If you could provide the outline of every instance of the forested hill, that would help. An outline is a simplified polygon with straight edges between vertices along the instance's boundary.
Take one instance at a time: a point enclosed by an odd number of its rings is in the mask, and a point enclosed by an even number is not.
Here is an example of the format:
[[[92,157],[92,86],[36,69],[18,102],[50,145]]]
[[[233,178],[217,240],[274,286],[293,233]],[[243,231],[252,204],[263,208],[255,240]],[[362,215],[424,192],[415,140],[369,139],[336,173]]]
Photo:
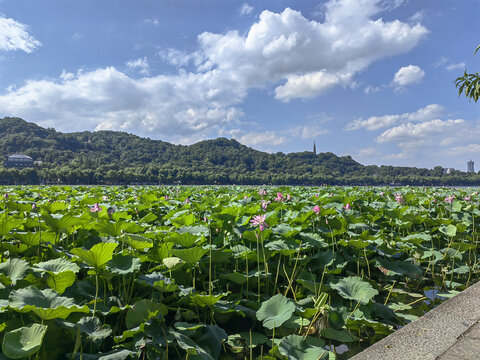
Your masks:
[[[18,118],[7,117],[0,120],[0,152],[4,157],[16,153],[28,155],[41,164],[22,170],[0,168],[0,182],[34,183],[49,182],[93,184],[98,183],[137,183],[230,184],[302,184],[306,185],[333,184],[365,184],[414,183],[451,184],[453,180],[468,183],[478,181],[476,176],[459,173],[445,177],[439,169],[431,170],[411,168],[363,166],[349,156],[339,157],[330,152],[315,155],[311,152],[270,154],[252,149],[232,140],[221,138],[203,141],[190,146],[174,145],[166,142],[144,138],[122,132],[107,131],[63,133],[41,127]]]

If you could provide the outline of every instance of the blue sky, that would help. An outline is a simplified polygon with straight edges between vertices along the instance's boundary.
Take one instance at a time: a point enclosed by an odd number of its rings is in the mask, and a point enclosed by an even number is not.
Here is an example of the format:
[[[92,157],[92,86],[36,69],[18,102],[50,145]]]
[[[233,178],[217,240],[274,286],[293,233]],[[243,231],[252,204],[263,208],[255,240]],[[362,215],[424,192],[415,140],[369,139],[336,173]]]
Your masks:
[[[65,132],[89,130],[117,130],[180,144],[188,144],[221,136],[231,138],[259,150],[284,153],[311,150],[315,140],[318,151],[347,155],[364,164],[413,166],[432,168],[437,165],[465,170],[467,160],[472,159],[480,166],[480,105],[458,96],[453,81],[466,70],[476,73],[480,68],[480,56],[472,53],[480,42],[478,22],[480,0],[330,0],[326,1],[284,0],[101,0],[0,0],[0,116],[14,116]]]

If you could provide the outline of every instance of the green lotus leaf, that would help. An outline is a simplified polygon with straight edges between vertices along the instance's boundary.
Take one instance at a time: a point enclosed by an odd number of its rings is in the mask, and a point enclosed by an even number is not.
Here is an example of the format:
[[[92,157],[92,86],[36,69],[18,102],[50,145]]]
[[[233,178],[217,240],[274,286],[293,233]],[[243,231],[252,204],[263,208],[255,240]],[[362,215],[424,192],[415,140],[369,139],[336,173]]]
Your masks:
[[[83,223],[81,219],[68,214],[62,215],[64,214],[46,214],[46,213],[42,215],[42,218],[49,227],[53,232],[58,234],[63,233],[71,233],[74,231],[74,227]]]
[[[204,241],[198,241],[200,240],[204,240],[204,238],[200,236],[191,234],[187,232],[183,233],[173,232],[174,233],[170,233],[166,238],[165,241],[170,242],[172,242],[184,248],[189,248],[193,246],[198,242],[200,243]]]
[[[165,292],[171,292],[177,290],[178,286],[174,282],[173,280],[167,277],[160,273],[155,272],[150,274],[144,275],[139,276],[137,281],[142,284],[155,287],[158,290]]]
[[[312,337],[305,338],[299,335],[290,335],[283,338],[282,339],[278,346],[278,349],[281,354],[292,360],[312,360],[327,359],[329,356],[329,352],[323,348],[325,344],[323,340],[316,338],[310,338]]]
[[[104,265],[112,259],[114,251],[118,245],[118,243],[99,243],[92,246],[91,250],[87,250],[82,248],[75,248],[71,250],[72,254],[76,255],[88,265],[97,269]]]
[[[165,257],[167,258],[163,258],[162,262],[168,269],[173,271],[178,269],[182,267],[185,263],[183,260],[177,257]]]
[[[439,231],[446,235],[450,237],[454,237],[456,235],[457,231],[457,229],[455,225],[449,224],[451,225],[441,227],[440,226]]]
[[[208,237],[210,233],[210,231],[208,227],[204,225],[198,225],[194,226],[185,226],[180,228],[176,230],[176,232],[181,234],[186,233],[192,234],[192,235]]]
[[[154,247],[153,246],[153,241],[150,239],[146,237],[136,234],[124,234],[121,238],[121,240],[126,242],[129,246],[135,250],[143,250]]]
[[[82,333],[85,333],[90,340],[95,341],[101,340],[107,337],[112,334],[112,329],[107,325],[102,324],[100,320],[96,317],[92,317],[88,316],[89,317],[82,317],[76,324]]]
[[[46,281],[48,286],[55,291],[61,294],[76,281],[76,275],[71,271],[66,271],[56,274],[51,274],[47,275],[47,279]]]
[[[68,271],[76,273],[81,269],[76,264],[64,258],[58,258],[47,261],[38,263],[32,266],[34,271],[48,272],[53,274],[57,274]]]
[[[37,246],[41,243],[44,243],[48,242],[53,243],[56,235],[55,233],[47,231],[44,231],[40,232],[18,232],[14,234],[15,237],[23,243],[29,246]],[[37,223],[36,226],[38,226]]]
[[[410,277],[418,277],[422,275],[422,269],[414,265],[410,262],[405,262],[398,260],[391,260],[383,258],[375,258],[375,260],[379,266],[380,266],[389,271],[385,274],[388,276],[397,275],[404,275]]]
[[[28,286],[28,287],[13,291],[10,295],[9,307],[23,313],[31,311],[44,320],[49,320],[59,318],[64,319],[74,312],[78,312],[89,313],[90,311],[86,305],[82,307],[75,304],[73,299],[60,296],[54,291],[50,289],[40,290],[33,286]]]
[[[107,267],[112,273],[120,275],[124,275],[132,273],[140,269],[141,265],[141,261],[139,258],[128,255],[115,255],[112,259],[108,264]]]
[[[344,343],[351,342],[355,341],[355,338],[351,336],[349,332],[348,331],[344,329],[340,330],[336,330],[332,328],[328,327],[322,331],[322,336],[326,338]]]
[[[21,227],[23,222],[19,219],[16,219],[11,217],[7,217],[1,220],[0,221],[0,236],[3,236],[9,234],[11,230]]]
[[[269,329],[271,329],[279,327],[290,318],[295,310],[295,305],[292,301],[281,294],[278,294],[263,302],[260,308],[256,313],[257,320],[263,321],[263,325]]]
[[[364,281],[359,277],[347,277],[334,284],[329,285],[338,292],[340,296],[346,299],[353,300],[357,301],[363,304],[367,304],[374,296],[378,294],[378,291],[372,287],[369,283]]]
[[[94,228],[101,234],[105,235],[109,235],[113,237],[117,237],[121,235],[127,224],[127,223],[122,221],[112,222],[107,219],[107,220],[102,221],[95,224]]]
[[[251,346],[254,348],[259,345],[264,344],[268,341],[268,338],[264,335],[260,333],[254,332],[240,332],[239,334],[242,339],[244,340],[247,345],[247,346]],[[251,339],[251,344],[250,342]]]
[[[11,284],[15,286],[17,281],[25,278],[27,270],[30,268],[29,263],[22,259],[15,258],[9,259],[7,261],[0,264],[0,272],[10,279]]]
[[[190,297],[191,302],[195,305],[201,307],[206,306],[210,306],[210,307],[214,305],[224,296],[223,294],[217,295],[210,295],[192,294]]]
[[[220,277],[224,279],[228,280],[237,284],[242,285],[246,283],[248,279],[248,278],[245,274],[237,272],[233,272],[225,274],[221,274]]]
[[[38,352],[42,344],[44,336],[47,330],[47,326],[39,324],[32,324],[7,332],[4,336],[2,347],[3,354],[12,359],[20,359],[28,357]]]
[[[138,301],[127,311],[126,320],[126,326],[130,329],[135,327],[139,325],[156,316],[160,315],[165,316],[168,312],[167,307],[163,304],[159,303],[155,303],[147,299],[143,299]]]
[[[179,346],[184,350],[191,356],[198,356],[199,359],[204,360],[216,360],[200,346],[193,341],[193,340],[186,336],[180,333],[170,329],[169,333],[174,336]]]
[[[187,264],[192,265],[196,264],[208,251],[208,249],[205,249],[201,247],[198,246],[196,247],[185,249],[172,249],[172,255],[173,255],[181,259],[187,263]]]
[[[221,328],[217,325],[206,325],[202,332],[200,336],[195,339],[196,343],[203,348],[207,348],[214,359],[219,359],[222,349],[222,343],[228,339],[228,336],[224,329]]]

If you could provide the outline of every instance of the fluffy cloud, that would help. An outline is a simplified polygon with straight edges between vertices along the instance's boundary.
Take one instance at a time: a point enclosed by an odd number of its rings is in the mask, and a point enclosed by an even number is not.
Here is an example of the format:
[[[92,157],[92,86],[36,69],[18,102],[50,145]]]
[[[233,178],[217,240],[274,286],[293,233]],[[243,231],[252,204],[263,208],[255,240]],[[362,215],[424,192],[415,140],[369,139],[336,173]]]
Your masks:
[[[243,3],[240,8],[239,11],[241,15],[248,15],[252,13],[254,9],[254,7],[246,3]]]
[[[422,122],[434,119],[442,115],[445,109],[440,105],[436,104],[432,104],[413,112],[393,115],[373,116],[366,119],[357,119],[347,125],[345,130],[358,130],[363,128],[369,130],[376,130],[394,125],[403,122]]]
[[[5,114],[13,114],[28,119],[34,119],[41,125],[54,127],[61,131],[96,130],[118,130],[130,132],[145,136],[158,137],[173,140],[179,136],[187,136],[197,132],[207,137],[212,129],[216,131],[225,124],[233,123],[243,115],[240,110],[230,105],[236,94],[226,94],[228,79],[219,80],[209,74],[195,74],[183,73],[177,76],[161,76],[138,79],[133,79],[112,67],[89,72],[80,72],[76,74],[64,73],[58,81],[29,81],[23,86],[0,97],[0,106]],[[240,94],[238,98],[243,98],[245,94]]]
[[[415,144],[422,145],[419,141],[426,141],[430,142],[439,140],[436,137],[440,135],[445,135],[451,132],[454,128],[464,124],[466,122],[462,119],[450,120],[444,120],[436,119],[425,122],[416,124],[410,123],[400,125],[387,130],[377,137],[377,141],[380,143],[393,142],[397,142],[404,146],[408,145],[410,146]]]
[[[316,96],[334,86],[351,86],[355,84],[355,75],[379,59],[410,51],[429,31],[419,24],[411,25],[397,20],[385,21],[378,16],[388,2],[381,0],[330,0],[325,5],[325,16],[323,22],[306,19],[300,12],[288,8],[280,13],[264,11],[246,33],[231,31],[221,34],[205,32],[198,36],[198,50],[192,53],[184,53],[175,49],[163,50],[162,57],[178,68],[178,74],[150,76],[135,80],[112,66],[75,74],[65,74],[57,79],[27,81],[24,85],[0,95],[0,104],[3,114],[19,116],[64,131],[92,129],[115,129],[167,140],[188,141],[198,136],[208,137],[218,135],[220,130],[235,128],[243,113],[239,108],[250,88],[275,88],[275,97],[282,101]],[[146,59],[141,58],[126,64],[147,74],[148,69]],[[40,45],[30,38],[30,47],[25,45],[24,52]],[[144,21],[146,23],[155,25],[155,21]],[[403,1],[396,1],[396,7]]]
[[[29,34],[27,26],[16,21],[10,18],[6,18],[0,15],[0,50],[6,51],[19,50],[23,51],[27,53],[31,53],[36,48],[42,44]]]
[[[381,11],[379,0],[369,0],[355,1],[351,0],[333,1],[326,3],[325,22],[310,21],[299,12],[288,8],[281,13],[262,12],[257,23],[252,26],[245,36],[233,31],[223,34],[204,33],[199,36],[200,48],[199,52],[204,59],[198,69],[202,71],[215,68],[233,73],[250,87],[257,87],[284,82],[275,89],[276,98],[285,101],[293,99],[316,96],[332,86],[349,84],[357,73],[365,69],[374,62],[382,58],[406,52],[412,49],[428,31],[419,24],[412,26],[399,21],[385,22],[381,19],[372,18]]]
[[[426,73],[420,67],[413,65],[409,65],[401,68],[395,73],[393,81],[393,85],[397,87],[402,87],[418,83],[422,81]]]
[[[149,74],[150,68],[148,61],[146,57],[142,57],[144,58],[138,58],[134,60],[128,61],[126,64],[130,69],[137,70],[143,75],[147,75]]]

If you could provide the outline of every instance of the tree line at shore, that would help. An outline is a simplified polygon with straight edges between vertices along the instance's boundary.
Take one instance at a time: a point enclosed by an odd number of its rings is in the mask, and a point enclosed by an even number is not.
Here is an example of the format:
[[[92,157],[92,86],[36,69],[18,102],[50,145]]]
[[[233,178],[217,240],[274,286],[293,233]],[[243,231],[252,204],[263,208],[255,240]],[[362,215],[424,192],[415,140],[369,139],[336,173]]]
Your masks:
[[[62,133],[50,128],[46,129],[18,118],[6,117],[0,120],[0,153],[6,156],[12,154],[23,154],[31,156],[36,162],[35,167],[21,169],[0,167],[0,184],[29,184],[52,183],[75,184],[240,184],[319,185],[325,184],[338,185],[480,185],[480,174],[455,171],[445,175],[442,167],[437,166],[433,170],[410,167],[376,166],[363,166],[349,156],[339,157],[332,153],[315,154],[311,152],[269,154],[244,146],[236,141],[223,138],[203,141],[190,146],[176,145],[161,141],[144,138],[122,132],[107,131]]]

